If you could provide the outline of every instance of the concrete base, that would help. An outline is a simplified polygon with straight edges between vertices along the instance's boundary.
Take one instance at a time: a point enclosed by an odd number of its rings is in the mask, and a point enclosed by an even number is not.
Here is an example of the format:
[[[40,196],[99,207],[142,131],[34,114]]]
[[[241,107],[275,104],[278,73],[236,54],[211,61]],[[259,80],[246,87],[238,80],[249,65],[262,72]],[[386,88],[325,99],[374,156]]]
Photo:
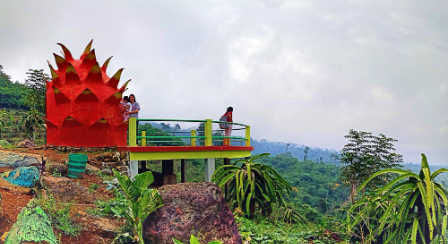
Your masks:
[[[205,181],[207,182],[211,182],[211,179],[215,170],[215,158],[208,158],[207,160],[206,158],[205,169]]]
[[[134,179],[134,178],[138,173],[138,160],[131,160],[130,163],[130,179]]]

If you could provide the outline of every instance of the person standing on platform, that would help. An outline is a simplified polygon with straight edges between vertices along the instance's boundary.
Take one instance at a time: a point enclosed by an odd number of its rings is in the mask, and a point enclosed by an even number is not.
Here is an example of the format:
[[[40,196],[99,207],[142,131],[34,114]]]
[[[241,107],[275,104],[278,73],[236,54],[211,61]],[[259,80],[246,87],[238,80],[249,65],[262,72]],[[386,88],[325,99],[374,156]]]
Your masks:
[[[228,106],[227,111],[223,116],[224,117],[226,117],[226,122],[233,122],[233,108]],[[225,137],[229,137],[231,136],[232,128],[232,124],[226,124],[225,129]],[[223,145],[226,146],[230,146],[230,138],[225,138],[223,141]]]
[[[138,115],[140,108],[139,103],[137,102],[134,94],[130,94],[129,98],[131,105],[131,107],[130,112],[127,112],[125,113],[129,115],[129,117],[132,117],[138,119]],[[137,120],[136,127],[136,134],[138,137],[138,126],[139,122]],[[137,146],[138,144],[138,138],[137,140]]]

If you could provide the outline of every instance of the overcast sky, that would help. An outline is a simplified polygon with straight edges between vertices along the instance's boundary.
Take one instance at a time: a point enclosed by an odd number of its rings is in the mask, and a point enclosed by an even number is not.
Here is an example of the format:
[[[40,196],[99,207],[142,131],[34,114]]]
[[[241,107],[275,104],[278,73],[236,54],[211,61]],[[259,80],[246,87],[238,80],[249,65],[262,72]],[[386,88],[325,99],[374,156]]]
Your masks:
[[[52,53],[60,53],[59,42],[65,44],[75,57],[79,57],[91,38],[100,64],[113,55],[108,70],[109,77],[120,68],[125,68],[120,84],[131,78],[128,93],[134,93],[142,108],[140,118],[204,119],[209,118],[218,120],[228,106],[234,106],[234,121],[251,125],[252,137],[258,140],[281,141],[340,150],[347,141],[344,137],[350,129],[366,131],[399,139],[395,146],[406,162],[420,163],[422,151],[431,164],[448,164],[448,23],[448,1],[331,1],[278,1],[70,1],[42,1],[0,0],[0,64],[13,80],[24,81],[28,69],[43,69],[50,74],[46,60],[55,65]]]

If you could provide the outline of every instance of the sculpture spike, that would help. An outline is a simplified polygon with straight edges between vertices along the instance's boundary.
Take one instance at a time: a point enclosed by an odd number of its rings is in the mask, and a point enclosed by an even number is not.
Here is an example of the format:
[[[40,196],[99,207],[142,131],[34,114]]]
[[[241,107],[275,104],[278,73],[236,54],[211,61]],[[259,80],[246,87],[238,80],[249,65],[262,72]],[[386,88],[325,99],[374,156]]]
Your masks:
[[[63,44],[59,43],[56,43],[62,47],[64,53],[65,59],[69,62],[74,60],[71,53]]]
[[[81,84],[80,79],[75,69],[71,63],[68,63],[68,65],[66,71],[65,81],[65,85],[69,85],[73,86],[75,85],[79,85]]]
[[[93,43],[93,39],[92,39],[87,46],[81,56],[80,59],[83,59],[90,53],[92,44]]]
[[[58,70],[62,70],[66,69],[68,64],[66,60],[60,56],[56,54],[54,54],[55,60],[58,67]]]
[[[49,83],[45,75],[42,70],[40,70],[43,78],[44,78],[45,82],[45,86],[46,88],[50,87],[50,81]]]
[[[52,78],[52,82],[55,86],[60,87],[63,85],[58,75],[50,63],[47,61],[50,68]]]
[[[101,68],[102,71],[105,72],[106,72],[108,65],[110,61],[113,56],[112,56],[106,60]]]
[[[125,69],[123,68],[119,70],[118,70],[112,78],[111,77],[107,83],[107,85],[111,87],[116,89],[118,85],[122,72]]]
[[[122,87],[122,88],[119,89],[122,90],[123,88],[123,92],[124,91],[131,80],[130,78]]]
[[[86,78],[85,82],[88,83],[96,83],[104,85],[102,78],[101,69],[99,66],[98,62],[96,62],[90,70]]]
[[[95,52],[95,49],[94,49],[88,53],[88,54],[83,60],[81,65],[85,67],[91,66],[95,64],[96,63],[97,63]]]

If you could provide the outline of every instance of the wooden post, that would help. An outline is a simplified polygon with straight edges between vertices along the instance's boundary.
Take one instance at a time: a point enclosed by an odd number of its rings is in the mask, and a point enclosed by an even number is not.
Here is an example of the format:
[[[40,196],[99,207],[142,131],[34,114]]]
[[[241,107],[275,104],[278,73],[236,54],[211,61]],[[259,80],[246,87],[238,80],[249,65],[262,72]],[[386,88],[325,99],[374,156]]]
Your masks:
[[[165,175],[170,175],[174,174],[174,160],[162,160],[162,174]]]
[[[196,146],[196,138],[191,138],[191,146]],[[191,136],[194,137],[196,136],[196,130],[191,130]]]
[[[186,183],[187,179],[186,172],[186,168],[187,160],[185,159],[181,159],[181,183]]]
[[[246,126],[245,132],[245,136],[247,140],[245,142],[245,146],[249,147],[250,145],[250,126]]]
[[[146,164],[147,161],[145,160],[141,160],[143,161],[138,161],[140,166],[139,170],[139,174],[148,171]]]
[[[206,119],[204,131],[205,141],[205,146],[212,146],[212,120],[210,119]]]
[[[176,176],[174,173],[174,160],[162,160],[162,169],[163,185],[174,184],[178,183],[177,182]]]
[[[135,117],[130,117],[129,120],[129,146],[137,146],[136,139],[137,134],[136,129],[137,131],[136,125],[137,127],[137,122]]]
[[[146,138],[142,138],[142,146],[146,146]],[[145,137],[146,135],[146,131],[142,131],[141,133],[142,135],[140,136]]]

